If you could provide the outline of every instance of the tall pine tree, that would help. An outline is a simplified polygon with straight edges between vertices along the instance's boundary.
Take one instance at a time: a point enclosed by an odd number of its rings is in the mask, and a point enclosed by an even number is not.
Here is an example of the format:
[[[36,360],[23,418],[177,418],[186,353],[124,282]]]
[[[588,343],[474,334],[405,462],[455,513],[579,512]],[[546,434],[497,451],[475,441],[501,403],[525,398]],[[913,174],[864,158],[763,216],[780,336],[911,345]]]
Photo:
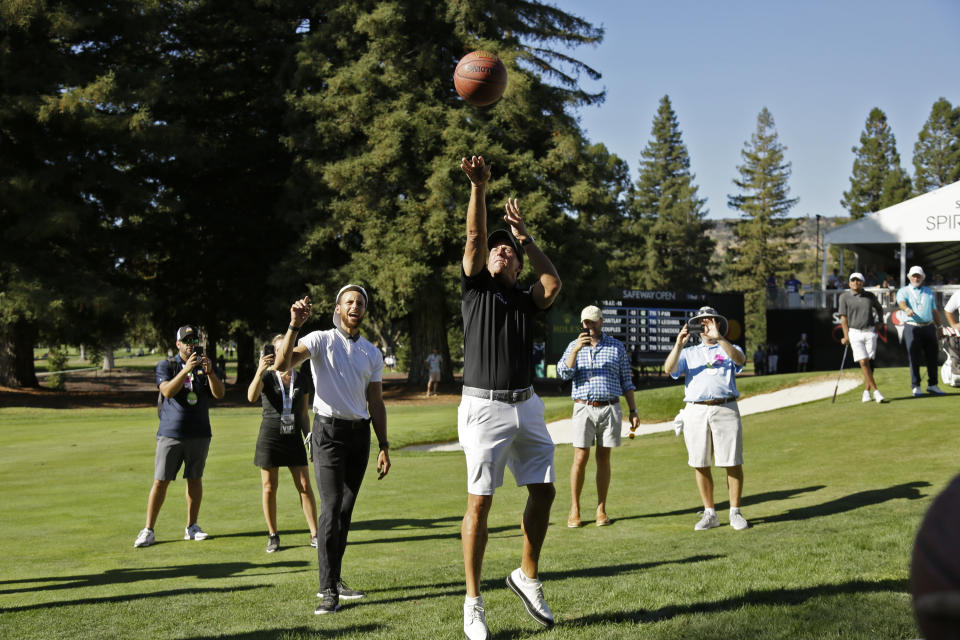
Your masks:
[[[734,228],[735,242],[728,253],[726,266],[734,289],[743,292],[745,297],[746,337],[750,346],[767,341],[765,287],[767,278],[772,275],[782,276],[792,269],[789,260],[790,246],[798,230],[798,220],[786,218],[789,212],[797,202],[798,198],[790,198],[788,181],[791,174],[791,163],[785,161],[784,154],[786,148],[779,141],[773,117],[765,106],[758,115],[757,128],[740,153],[744,163],[737,167],[740,177],[732,181],[739,190],[738,194],[728,196],[728,206],[740,212],[741,219]]]
[[[448,0],[362,1],[338,4],[312,17],[298,58],[297,85],[292,100],[300,126],[288,138],[297,160],[295,181],[312,187],[303,203],[303,258],[315,267],[311,288],[323,308],[333,307],[332,297],[342,282],[359,280],[371,286],[370,328],[400,326],[412,382],[419,383],[426,373],[421,361],[434,345],[449,355],[448,334],[459,322],[459,275],[469,185],[458,166],[460,157],[481,153],[493,166],[493,179],[488,189],[489,230],[501,226],[505,198],[518,195],[528,226],[562,273],[596,261],[595,252],[584,240],[577,216],[591,217],[593,207],[610,208],[610,203],[583,188],[582,177],[600,172],[616,183],[616,163],[608,163],[602,151],[586,144],[570,109],[600,99],[578,89],[575,73],[593,71],[551,48],[599,41],[601,33],[585,22],[538,1],[513,5],[487,0],[465,3]],[[460,101],[450,81],[458,58],[474,48],[491,48],[505,61],[510,73],[506,96],[492,108],[475,108]]]
[[[702,291],[711,277],[703,256],[711,256],[715,243],[706,233],[712,226],[705,218],[707,211],[704,207],[706,200],[698,197],[693,175],[690,171],[690,161],[677,118],[667,95],[661,99],[652,127],[652,138],[642,152],[639,173],[631,204],[636,222],[629,229],[643,229],[640,238],[629,236],[623,239],[632,244],[629,253],[639,258],[638,270],[628,274],[634,284],[642,287],[691,291]]]
[[[860,146],[851,148],[855,156],[850,183],[849,191],[844,192],[841,203],[849,212],[852,218],[859,219],[865,215],[906,200],[911,196],[911,185],[909,176],[901,166],[894,135],[883,111],[878,108],[873,108],[868,116],[865,127],[860,137]]]
[[[960,180],[960,106],[954,108],[946,98],[941,98],[935,102],[914,146],[913,164],[915,168],[914,189],[918,194],[934,190]]]

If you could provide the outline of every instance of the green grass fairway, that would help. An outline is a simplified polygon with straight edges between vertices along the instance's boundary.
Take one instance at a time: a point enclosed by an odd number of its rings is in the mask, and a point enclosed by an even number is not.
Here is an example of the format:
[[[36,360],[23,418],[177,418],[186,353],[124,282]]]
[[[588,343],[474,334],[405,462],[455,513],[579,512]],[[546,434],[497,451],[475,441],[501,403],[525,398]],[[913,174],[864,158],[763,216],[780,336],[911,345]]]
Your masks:
[[[559,624],[542,632],[502,581],[520,560],[519,518],[526,497],[509,476],[494,500],[484,572],[487,619],[495,638],[597,639],[918,638],[907,587],[910,551],[920,519],[933,498],[958,471],[960,397],[911,399],[906,369],[878,370],[879,385],[892,403],[861,405],[859,389],[838,397],[745,418],[745,495],[743,512],[753,527],[738,533],[727,525],[723,474],[715,474],[722,527],[706,532],[693,532],[700,505],[682,442],[670,432],[637,438],[615,451],[609,510],[614,525],[568,530],[570,445],[557,447],[557,497],[541,563],[545,592]],[[152,475],[156,411],[153,407],[130,410],[0,409],[0,638],[393,638],[412,639],[461,638],[463,586],[459,525],[465,503],[463,454],[394,451],[392,473],[380,482],[370,470],[358,502],[344,566],[344,580],[369,596],[334,615],[316,616],[316,560],[289,475],[282,476],[279,500],[281,551],[265,554],[266,531],[260,506],[259,471],[251,464],[259,421],[257,409],[215,409],[200,523],[212,537],[202,542],[182,541],[185,516],[182,479],[172,484],[157,526],[158,545],[145,549],[131,548],[142,522]],[[393,445],[455,437],[455,405],[388,407]],[[640,392],[639,406],[679,405],[680,388]],[[595,498],[592,460],[583,500],[587,515]],[[568,415],[569,399],[549,399],[548,411]],[[750,383],[780,386],[793,378],[773,376]]]

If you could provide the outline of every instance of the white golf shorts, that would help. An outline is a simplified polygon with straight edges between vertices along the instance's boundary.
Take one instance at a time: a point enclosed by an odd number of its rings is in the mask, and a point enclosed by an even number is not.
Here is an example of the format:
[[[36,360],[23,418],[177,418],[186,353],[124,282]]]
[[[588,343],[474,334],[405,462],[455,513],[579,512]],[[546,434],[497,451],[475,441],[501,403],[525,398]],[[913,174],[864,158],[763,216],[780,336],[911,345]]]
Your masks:
[[[876,355],[877,339],[876,333],[871,329],[864,330],[852,328],[848,328],[848,332],[849,342],[854,362],[859,362],[864,359],[874,359]]]
[[[463,395],[458,410],[458,431],[460,447],[465,451],[467,471],[467,491],[475,495],[492,495],[503,483],[505,465],[509,467],[518,486],[555,482],[554,453],[555,445],[546,427],[543,401],[534,393],[524,402],[513,404]]]
[[[618,402],[612,405],[596,407],[586,404],[574,403],[572,419],[572,446],[579,448],[589,448],[595,444],[604,447],[617,447],[621,445],[622,417],[622,410]]]
[[[683,418],[683,434],[688,453],[688,465],[695,468],[703,468],[712,466],[731,467],[743,464],[742,449],[742,426],[737,402],[733,401],[723,405],[703,405],[688,403],[682,412]]]

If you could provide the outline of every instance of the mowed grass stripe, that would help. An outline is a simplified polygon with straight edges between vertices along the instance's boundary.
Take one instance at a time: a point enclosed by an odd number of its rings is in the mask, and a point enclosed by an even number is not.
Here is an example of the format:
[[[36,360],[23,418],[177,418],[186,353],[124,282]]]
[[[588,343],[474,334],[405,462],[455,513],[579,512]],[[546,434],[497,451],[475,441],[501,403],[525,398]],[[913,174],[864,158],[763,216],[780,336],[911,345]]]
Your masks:
[[[152,467],[155,409],[128,410],[0,410],[0,567],[0,637],[35,638],[135,637],[154,638],[460,638],[463,591],[459,525],[465,501],[462,453],[393,452],[394,468],[382,482],[370,473],[360,494],[343,578],[370,595],[333,616],[315,616],[316,559],[289,475],[282,475],[278,502],[282,551],[267,556],[258,471],[251,462],[260,417],[255,409],[214,409],[214,433],[200,521],[213,537],[205,542],[182,541],[185,512],[182,480],[171,485],[157,528],[158,546],[135,551],[131,544],[142,524]],[[568,529],[570,445],[557,446],[557,498],[541,564],[546,594],[559,622],[550,638],[918,638],[906,585],[913,535],[931,499],[957,471],[958,436],[949,416],[957,410],[957,395],[909,401],[906,369],[878,371],[880,387],[894,403],[861,405],[858,390],[830,399],[745,418],[746,488],[743,511],[754,527],[739,533],[726,526],[707,532],[692,531],[700,505],[681,439],[666,433],[637,438],[614,452],[609,510],[616,523],[606,528]],[[484,594],[490,627],[497,638],[539,637],[542,633],[502,582],[519,561],[519,522],[526,496],[509,474],[494,500],[484,572]],[[455,405],[390,408],[391,440],[414,442],[438,429],[455,429]],[[584,496],[586,513],[595,499],[590,462]],[[723,471],[715,473],[718,505],[726,508]],[[556,398],[558,412],[570,401]]]

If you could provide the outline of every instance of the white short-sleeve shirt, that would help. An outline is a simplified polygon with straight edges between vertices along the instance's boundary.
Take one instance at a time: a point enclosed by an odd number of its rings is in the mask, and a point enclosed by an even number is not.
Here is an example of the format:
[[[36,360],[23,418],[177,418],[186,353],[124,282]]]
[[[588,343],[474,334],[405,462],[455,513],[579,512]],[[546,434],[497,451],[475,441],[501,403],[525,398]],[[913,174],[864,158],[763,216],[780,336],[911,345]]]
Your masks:
[[[944,310],[950,313],[956,313],[960,307],[960,291],[956,291],[958,292],[953,293],[944,307]]]
[[[299,343],[309,350],[315,388],[313,407],[317,415],[353,420],[369,419],[366,393],[369,383],[382,381],[383,357],[379,349],[363,337],[353,341],[337,328],[324,331],[315,331],[300,339]]]

